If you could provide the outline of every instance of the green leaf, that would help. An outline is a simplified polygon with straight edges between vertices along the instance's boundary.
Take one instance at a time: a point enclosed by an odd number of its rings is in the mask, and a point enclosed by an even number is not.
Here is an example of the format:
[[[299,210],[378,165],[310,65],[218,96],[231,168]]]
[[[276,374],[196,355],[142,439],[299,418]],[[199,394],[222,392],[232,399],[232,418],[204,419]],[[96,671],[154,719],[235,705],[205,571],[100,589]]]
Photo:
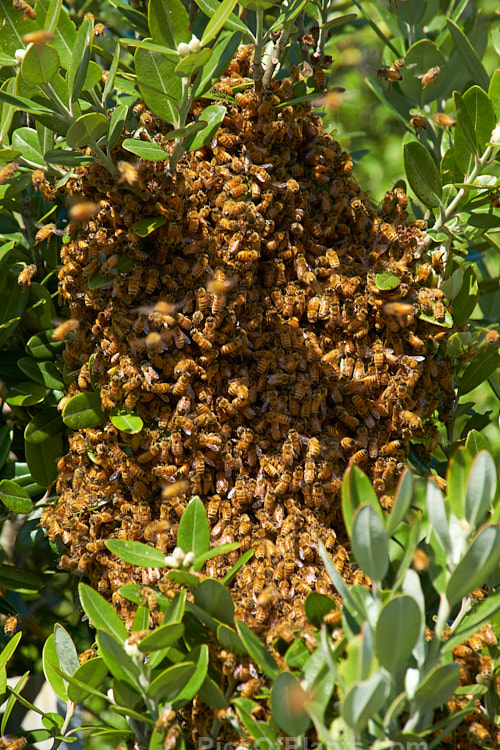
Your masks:
[[[360,681],[356,682],[349,687],[342,702],[341,713],[342,717],[348,726],[356,732],[362,731],[366,726],[371,718],[381,709],[385,702],[390,687],[387,681],[379,672],[375,672],[368,680]]]
[[[74,22],[70,19],[68,11],[65,7],[60,7],[58,11],[54,14],[53,9],[54,3],[49,0],[36,0],[37,23],[40,24],[38,28],[47,28],[54,32],[54,37],[50,44],[59,54],[61,66],[67,70],[71,62],[73,48],[77,34],[77,30]],[[54,25],[57,14],[59,12],[56,25]]]
[[[471,455],[464,447],[460,447],[453,456],[449,464],[447,471],[447,496],[452,512],[460,519],[465,519],[465,498],[468,474],[473,460]]]
[[[128,107],[124,104],[116,107],[112,113],[110,118],[107,139],[107,147],[110,152],[118,142],[124,127],[128,112]]]
[[[21,381],[12,387],[7,393],[5,399],[6,403],[12,406],[30,406],[41,402],[45,398],[46,392],[45,386],[31,381]]]
[[[75,646],[69,634],[60,624],[56,623],[54,630],[54,643],[60,669],[71,677],[75,673],[79,666],[78,654]]]
[[[58,472],[57,465],[57,461],[64,453],[62,436],[60,434],[52,437],[41,443],[25,442],[25,456],[33,479],[40,485],[47,488],[56,480]]]
[[[128,635],[125,626],[117,613],[109,603],[96,591],[86,584],[80,583],[78,589],[82,608],[96,630],[102,630],[111,636],[120,643],[124,642]]]
[[[134,223],[132,227],[134,233],[141,237],[145,237],[147,236],[166,223],[166,219],[164,217],[152,216],[148,216]]]
[[[490,140],[491,134],[496,124],[496,119],[493,106],[488,96],[483,89],[476,85],[474,85],[465,92],[463,96],[462,101],[465,106],[473,128],[478,150],[480,154],[485,150],[487,144]],[[460,127],[460,119],[458,123]]]
[[[437,207],[441,204],[442,188],[439,173],[434,160],[424,145],[417,141],[411,141],[404,145],[404,159],[405,171],[410,185],[415,194],[426,206]]]
[[[229,704],[220,689],[210,677],[206,677],[201,687],[198,692],[198,697],[202,702],[215,709],[222,709],[227,708]]]
[[[0,563],[0,587],[9,591],[25,594],[31,594],[42,588],[45,584],[45,580],[43,576],[32,570],[18,568],[12,565]]]
[[[476,455],[468,477],[466,494],[465,499],[465,515],[466,519],[472,528],[477,527],[483,520],[495,497],[497,480],[495,464],[490,454],[486,451],[481,451]]]
[[[0,654],[0,669],[4,669],[9,660],[11,659],[21,639],[22,635],[22,631],[19,631],[9,640],[2,650]]]
[[[315,627],[320,628],[324,617],[329,612],[338,608],[337,604],[333,598],[329,596],[315,592],[312,592],[307,595],[305,603],[305,613],[307,618]]]
[[[182,662],[166,669],[151,681],[146,691],[148,696],[156,702],[169,703],[173,703],[184,688],[185,688],[196,671],[196,665],[191,662]]]
[[[447,515],[442,492],[430,479],[427,483],[426,500],[428,513],[433,532],[438,540],[441,547],[445,550],[447,555],[451,557],[453,553],[453,547],[450,535]]]
[[[221,647],[238,655],[242,655],[246,654],[246,650],[241,640],[235,630],[223,623],[217,626],[216,635],[218,641]]]
[[[210,49],[204,49],[197,52],[189,54],[178,62],[175,68],[175,74],[179,76],[188,78],[194,75],[196,71],[201,69],[210,59],[212,53]]]
[[[97,688],[104,680],[108,672],[106,665],[102,657],[94,657],[80,665],[73,674],[74,678],[84,684],[92,688]],[[79,702],[89,695],[90,691],[85,690],[84,687],[79,687],[73,684],[69,684],[67,690],[69,700],[75,703]]]
[[[93,19],[89,18],[82,21],[74,42],[73,52],[67,75],[68,93],[72,101],[76,101],[82,91],[92,51],[92,46],[94,27]]]
[[[398,595],[386,602],[379,615],[375,631],[375,644],[376,654],[380,663],[393,675],[399,669],[407,666],[407,662],[416,643],[419,635],[422,617],[419,606],[413,597],[406,595]]]
[[[168,574],[168,578],[182,586],[186,586],[190,588],[196,587],[200,583],[199,578],[188,572],[179,570],[171,569]]]
[[[472,542],[469,548],[450,576],[446,589],[446,596],[451,605],[455,605],[472,591],[483,586],[489,577],[498,567],[500,560],[500,525],[492,524],[481,529]]]
[[[144,425],[142,419],[138,416],[132,413],[125,414],[121,413],[119,414],[110,412],[110,421],[117,429],[128,434],[134,434],[138,433],[142,430]]]
[[[139,88],[142,96],[149,109],[166,122],[174,124],[178,121],[178,111],[176,103],[181,100],[182,86],[182,80],[174,74],[177,62],[167,58],[164,54],[150,50],[138,48],[134,56],[135,66]]]
[[[352,532],[352,525],[355,511],[363,504],[369,503],[377,514],[382,522],[384,522],[384,516],[377,496],[369,479],[358,466],[354,465],[345,472],[342,489],[342,508],[347,531],[350,536]]]
[[[57,435],[63,431],[63,423],[58,411],[55,407],[42,410],[32,418],[25,428],[24,437],[29,442],[39,443]]]
[[[141,12],[131,8],[130,5],[122,0],[110,0],[110,4],[119,10],[122,16],[126,19],[128,27],[132,30],[136,31],[139,35],[146,37],[149,31],[145,15]]]
[[[481,433],[476,430],[471,430],[467,437],[465,446],[468,451],[472,456],[476,456],[480,451],[488,451],[489,447],[488,442],[482,433]]]
[[[233,698],[231,702],[236,709],[238,717],[246,730],[254,740],[256,747],[265,747],[269,750],[276,750],[279,746],[278,740],[271,727],[266,722],[260,721],[256,721],[253,717],[251,711],[254,704],[249,699]]]
[[[179,622],[172,622],[158,627],[151,633],[141,640],[138,645],[139,649],[142,653],[149,653],[163,649],[171,645],[180,639],[184,632],[184,625]]]
[[[153,39],[156,43],[164,45],[170,49],[176,50],[181,41],[185,43],[190,41],[191,37],[189,18],[185,9],[180,0],[150,0],[148,8],[148,24],[151,35]]]
[[[80,393],[70,398],[63,409],[62,416],[65,425],[71,429],[82,429],[96,427],[104,421],[106,416],[101,407],[101,402],[99,394],[92,392],[88,393]]]
[[[216,0],[195,0],[197,5],[208,18],[212,18],[219,10],[221,3]],[[243,33],[243,35],[248,36],[249,31],[246,25],[239,18],[236,14],[232,13],[225,22],[225,28],[226,28],[232,31],[237,31]]]
[[[33,44],[26,52],[21,65],[21,74],[26,81],[36,84],[45,84],[50,82],[58,72],[60,64],[59,56],[55,49],[47,44]]]
[[[4,424],[0,429],[0,469],[3,467],[8,456],[12,442],[12,427],[8,424]]]
[[[176,710],[180,708],[192,700],[196,695],[207,677],[207,673],[209,661],[209,653],[207,644],[203,644],[190,652],[189,656],[195,664],[195,670],[187,683],[176,696],[174,704]]]
[[[212,53],[210,58],[196,77],[193,86],[193,98],[199,98],[210,89],[214,81],[219,79],[233,58],[241,39],[241,34],[235,31],[229,38],[225,34],[212,49]]]
[[[102,101],[105,106],[106,103],[113,90],[116,74],[118,68],[120,57],[120,48],[118,44],[115,49],[111,63],[108,71],[108,75],[104,87],[102,97]]]
[[[217,620],[228,625],[232,625],[234,617],[234,605],[230,592],[218,581],[211,578],[206,578],[197,585],[194,591],[194,604],[201,609]],[[187,510],[182,517],[183,519]]]
[[[489,98],[492,104],[497,121],[500,120],[500,68],[497,68],[493,73],[490,80],[488,92]]]
[[[432,101],[441,98],[447,99],[451,91],[450,87],[452,83],[448,69],[446,59],[434,42],[427,39],[421,39],[410,47],[409,51],[404,55],[405,65],[402,71],[403,78],[399,83],[400,90],[407,96],[414,106],[421,108]],[[440,67],[438,78],[423,88],[422,83],[422,78],[432,67]]]
[[[0,347],[8,340],[18,324],[28,301],[28,296],[15,281],[11,275],[6,272],[4,267],[0,275],[0,297],[2,304],[0,311]]]
[[[5,506],[11,511],[15,513],[28,513],[32,510],[33,506],[27,491],[17,483],[7,479],[0,480],[0,499]]]
[[[128,685],[135,687],[138,683],[140,672],[139,667],[125,651],[124,646],[118,643],[116,639],[106,631],[99,629],[96,635],[96,639],[99,649],[99,653],[102,657],[108,669],[115,678],[122,681]]]
[[[157,144],[151,142],[138,140],[138,139],[127,138],[123,141],[122,146],[125,150],[129,151],[142,158],[148,161],[164,161],[169,158],[169,153],[165,151],[162,147]],[[158,220],[161,217],[147,217],[149,218]],[[138,225],[141,222],[137,222]]]
[[[237,561],[232,567],[226,574],[222,580],[223,585],[228,586],[232,581],[241,568],[251,559],[254,554],[254,550],[247,550]]]
[[[413,486],[411,473],[405,469],[399,480],[397,489],[395,495],[394,502],[389,516],[387,520],[387,526],[386,531],[389,538],[395,533],[407,514],[413,497]]]
[[[53,633],[46,639],[42,653],[42,664],[44,673],[47,681],[59,699],[66,703],[68,699],[68,695],[67,691],[68,685],[67,681],[53,669],[53,667],[60,668],[60,664],[55,645],[55,637]]]
[[[207,560],[211,559],[217,556],[226,554],[240,547],[240,543],[236,542],[228,543],[221,545],[206,552],[201,555],[195,557],[195,559],[193,562],[193,570],[197,571],[201,569]]]
[[[477,282],[473,268],[469,267],[464,271],[462,284],[458,292],[453,299],[453,318],[456,327],[460,327],[469,320],[476,305],[479,295]]]
[[[226,107],[219,105],[210,105],[204,109],[201,118],[207,123],[206,127],[191,138],[186,139],[185,146],[187,152],[201,148],[213,138],[217,132],[221,123],[226,113]]]
[[[489,376],[493,374],[500,363],[500,355],[497,349],[493,348],[489,348],[481,351],[469,362],[458,381],[457,385],[459,394],[464,395],[468,393],[479,385],[487,380]]]
[[[489,77],[482,63],[473,47],[467,37],[463,32],[451,19],[447,18],[446,23],[453,39],[457,52],[459,53],[461,62],[470,74],[470,78],[473,80],[487,92],[489,83]]]
[[[209,549],[210,543],[210,531],[205,508],[199,497],[196,496],[191,499],[182,516],[179,525],[177,533],[177,546],[181,548],[185,553],[193,552],[195,557],[203,554]]]
[[[236,619],[236,629],[248,653],[257,666],[269,677],[273,680],[277,679],[280,673],[280,669],[273,658],[264,645],[253,631],[242,621]]]
[[[460,667],[455,662],[442,665],[438,665],[430,669],[420,682],[415,692],[413,701],[418,707],[420,713],[424,714],[444,704],[453,694],[459,683],[459,677]]]
[[[27,163],[37,168],[46,168],[45,162],[42,154],[40,148],[38,137],[36,130],[26,127],[22,127],[15,130],[12,137],[12,145],[17,149],[22,151],[22,159]]]
[[[384,272],[376,274],[375,279],[375,283],[378,289],[383,290],[389,290],[397,288],[399,285],[400,281],[398,277],[388,272]]]
[[[478,154],[478,147],[474,124],[464,100],[458,91],[453,94],[457,117],[458,132],[462,137],[465,146],[472,155]],[[469,161],[465,162],[464,156],[461,156],[462,148],[462,144],[459,144],[458,149],[455,145],[457,155],[460,159],[459,163],[465,170],[465,166],[469,164]]]
[[[216,11],[210,19],[204,31],[201,41],[201,46],[203,47],[216,37],[219,32],[224,26],[232,13],[237,3],[237,0],[224,0],[220,4]]]
[[[16,95],[4,89],[0,90],[0,100],[17,109],[19,109],[30,114],[37,114],[54,115],[53,110],[48,108],[48,107],[37,102],[22,96]]]
[[[66,135],[67,144],[73,148],[83,148],[97,142],[108,131],[108,119],[104,114],[92,112],[81,116],[70,126]]]
[[[150,568],[160,568],[165,567],[165,555],[161,552],[153,547],[140,542],[127,540],[109,539],[105,541],[106,548],[114,554],[124,561],[136,566]]]
[[[271,692],[271,708],[273,720],[287,735],[294,737],[305,733],[311,724],[311,720],[304,707],[309,697],[296,677],[288,672],[282,672],[274,683]]]
[[[388,543],[388,538],[383,523],[374,509],[371,505],[362,505],[355,513],[352,531],[352,547],[355,558],[365,574],[374,580],[381,581],[386,574],[389,566]]]

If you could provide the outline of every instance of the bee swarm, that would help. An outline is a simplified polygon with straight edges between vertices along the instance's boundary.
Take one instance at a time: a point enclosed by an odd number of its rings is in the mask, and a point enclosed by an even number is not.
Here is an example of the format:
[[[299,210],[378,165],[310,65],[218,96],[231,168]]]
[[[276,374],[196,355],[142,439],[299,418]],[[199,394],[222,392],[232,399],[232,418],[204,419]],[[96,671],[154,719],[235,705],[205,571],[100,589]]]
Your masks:
[[[59,461],[58,503],[45,509],[42,522],[52,540],[59,537],[68,550],[61,564],[88,577],[130,624],[134,607],[116,589],[130,581],[141,583],[147,600],[154,584],[169,593],[171,585],[164,571],[138,569],[117,560],[104,546],[108,538],[140,540],[169,553],[175,546],[177,524],[190,496],[199,495],[207,506],[213,545],[239,541],[241,550],[207,563],[204,573],[221,578],[244,550],[254,548],[256,553],[231,586],[238,615],[272,641],[279,634],[288,641],[292,628],[303,625],[303,601],[309,591],[332,592],[317,550],[322,540],[346,580],[363,582],[363,575],[349,563],[340,505],[341,478],[348,465],[357,464],[370,477],[384,507],[388,506],[412,438],[437,439],[430,419],[438,406],[443,419],[454,397],[452,364],[438,354],[446,309],[431,266],[424,257],[426,235],[406,221],[407,198],[401,189],[386,194],[378,215],[351,176],[353,161],[331,137],[322,133],[321,122],[307,105],[287,105],[292,86],[286,78],[258,99],[251,89],[236,95],[214,140],[201,149],[185,154],[174,177],[169,175],[164,163],[130,162],[130,153],[115,149],[121,176],[118,181],[97,163],[79,168],[63,189],[71,203],[71,239],[63,248],[59,290],[78,326],[64,356],[69,369],[79,372],[68,393],[99,391],[104,411],[120,408],[139,414],[146,426],[138,435],[119,432],[108,420],[102,427],[72,432],[69,453]],[[234,60],[218,88],[222,95],[249,73],[249,55]],[[161,144],[165,126],[145,110],[140,119],[152,139]],[[145,239],[133,232],[134,223],[146,217],[166,220]],[[392,275],[391,289],[382,290],[379,273]]]

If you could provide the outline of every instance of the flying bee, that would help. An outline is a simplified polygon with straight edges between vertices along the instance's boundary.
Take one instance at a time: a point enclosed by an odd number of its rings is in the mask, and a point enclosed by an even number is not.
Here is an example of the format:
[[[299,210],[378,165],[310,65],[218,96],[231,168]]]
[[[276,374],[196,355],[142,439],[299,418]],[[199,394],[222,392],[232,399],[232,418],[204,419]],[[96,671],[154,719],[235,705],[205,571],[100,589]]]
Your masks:
[[[68,210],[68,215],[72,222],[81,223],[87,222],[97,214],[99,209],[98,204],[92,201],[82,201],[72,205]]]
[[[440,72],[440,66],[433,66],[424,74],[417,77],[421,79],[421,84],[423,89],[427,88],[430,83],[435,82]]]
[[[428,124],[427,120],[423,117],[418,115],[413,115],[409,122],[410,126],[414,128],[416,135],[421,131],[427,128]]]
[[[398,81],[402,80],[402,74],[397,70],[393,68],[382,67],[377,70],[377,75],[387,81],[388,85],[388,91],[391,91],[391,86],[394,81]]]
[[[18,275],[17,279],[19,285],[23,286],[27,285],[30,286],[32,281],[36,276],[38,268],[36,264],[31,264],[25,266]]]
[[[456,120],[451,116],[445,113],[433,113],[433,121],[442,127],[449,128],[456,126]]]
[[[74,332],[79,328],[79,321],[76,319],[71,319],[64,321],[55,328],[52,334],[52,338],[57,341],[63,341],[69,333]]]
[[[40,29],[36,31],[25,34],[22,38],[23,42],[27,45],[32,44],[35,46],[44,44],[49,42],[53,39],[54,35],[53,33],[47,30]]]

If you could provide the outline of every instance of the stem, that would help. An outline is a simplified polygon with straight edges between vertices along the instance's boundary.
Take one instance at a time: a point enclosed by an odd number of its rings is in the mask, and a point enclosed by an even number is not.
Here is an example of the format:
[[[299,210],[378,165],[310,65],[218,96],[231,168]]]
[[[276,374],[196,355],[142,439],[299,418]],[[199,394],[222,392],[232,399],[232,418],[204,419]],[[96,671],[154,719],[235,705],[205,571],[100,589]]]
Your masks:
[[[264,12],[262,8],[256,11],[256,31],[255,46],[253,70],[254,83],[256,92],[259,93],[262,91],[262,81],[263,75],[262,64],[262,55],[264,39],[264,25],[263,27]]]
[[[90,145],[99,160],[112,175],[117,175],[117,169],[115,165],[102,150],[97,144],[96,142],[91,140]]]
[[[316,47],[315,54],[318,58],[317,63],[320,67],[322,65],[324,56],[324,48],[327,38],[327,33],[325,30],[325,24],[327,23],[328,17],[329,4],[328,0],[323,0],[321,10],[321,23],[320,23],[318,39]]]
[[[41,84],[42,86],[49,97],[53,102],[59,110],[60,114],[65,120],[69,119],[72,120],[74,119],[71,112],[62,101],[57,93],[53,87],[50,83]]]
[[[293,24],[285,25],[278,39],[268,60],[265,72],[262,81],[262,87],[265,89],[269,87],[275,69],[284,50],[290,36]]]
[[[179,115],[174,127],[177,129],[185,127],[188,113],[192,103],[191,88],[191,77],[182,77],[182,84],[181,101],[178,110]],[[171,156],[169,160],[169,168],[171,173],[175,172],[178,162],[184,151],[184,146],[185,138],[180,138],[175,140],[175,145]]]
[[[60,733],[62,736],[66,735],[67,730],[69,726],[71,719],[75,713],[76,704],[71,701],[67,702],[66,714],[63,725],[61,726]],[[56,750],[62,742],[62,739],[54,739],[51,750]]]
[[[441,595],[436,621],[436,624],[434,632],[434,637],[431,643],[426,667],[429,668],[437,661],[441,644],[442,635],[450,614],[450,605],[445,595]]]
[[[432,229],[437,231],[451,218],[460,202],[466,193],[466,188],[460,188],[457,194],[446,209],[442,210],[440,215],[433,226]],[[489,146],[477,161],[470,175],[464,179],[464,184],[472,184],[473,182],[480,172],[482,168],[489,160],[493,152],[493,147]]]

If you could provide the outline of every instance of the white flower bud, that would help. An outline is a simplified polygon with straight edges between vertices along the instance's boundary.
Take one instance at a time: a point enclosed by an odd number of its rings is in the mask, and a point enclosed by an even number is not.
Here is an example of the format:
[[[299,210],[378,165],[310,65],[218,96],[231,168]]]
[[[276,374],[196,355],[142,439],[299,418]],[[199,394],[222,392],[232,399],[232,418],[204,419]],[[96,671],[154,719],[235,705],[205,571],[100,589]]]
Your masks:
[[[185,552],[180,547],[176,547],[173,552],[173,557],[180,562],[183,562],[185,558]]]
[[[200,41],[197,37],[193,35],[188,45],[189,49],[191,53],[195,53],[199,51],[201,46]]]
[[[185,57],[191,53],[191,49],[187,43],[180,43],[177,48],[177,53],[179,57],[183,58]]]
[[[500,147],[500,123],[496,125],[491,134],[490,141],[490,142]]]
[[[194,552],[189,552],[189,553],[185,555],[183,562],[184,567],[189,567],[194,560]]]
[[[125,651],[129,657],[138,657],[142,656],[142,655],[138,647],[137,643],[131,643],[129,639],[127,639],[124,645]]]
[[[14,54],[18,64],[21,64],[26,54],[27,50],[28,49],[20,48],[22,49],[17,49]]]
[[[177,559],[172,555],[168,555],[170,556],[165,556],[165,564],[167,567],[174,568],[178,568],[180,567],[180,563],[178,559]]]

